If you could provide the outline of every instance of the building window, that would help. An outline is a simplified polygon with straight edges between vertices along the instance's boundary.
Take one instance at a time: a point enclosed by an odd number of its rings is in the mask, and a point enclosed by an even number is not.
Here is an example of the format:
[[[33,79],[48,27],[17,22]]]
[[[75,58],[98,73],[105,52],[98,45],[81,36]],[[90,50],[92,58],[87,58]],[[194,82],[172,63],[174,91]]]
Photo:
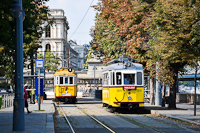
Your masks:
[[[50,44],[46,44],[46,51],[51,51],[51,47]]]
[[[46,32],[46,37],[50,37],[50,25],[47,25],[45,30]]]

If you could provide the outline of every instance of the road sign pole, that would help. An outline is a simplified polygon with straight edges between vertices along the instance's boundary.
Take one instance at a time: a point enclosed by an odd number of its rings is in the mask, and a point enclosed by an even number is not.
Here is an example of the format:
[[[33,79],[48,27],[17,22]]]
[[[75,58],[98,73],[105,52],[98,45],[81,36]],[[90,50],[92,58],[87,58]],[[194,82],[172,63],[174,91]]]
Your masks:
[[[39,73],[38,84],[38,110],[40,110],[40,68],[39,70],[38,68],[39,71],[38,75]]]
[[[39,72],[38,73],[39,77],[38,82],[38,110],[40,110],[40,102],[41,104],[40,95],[40,88],[41,90],[40,85],[40,69],[42,69],[43,68],[44,70],[44,60],[36,60],[35,63],[35,67],[38,68]]]

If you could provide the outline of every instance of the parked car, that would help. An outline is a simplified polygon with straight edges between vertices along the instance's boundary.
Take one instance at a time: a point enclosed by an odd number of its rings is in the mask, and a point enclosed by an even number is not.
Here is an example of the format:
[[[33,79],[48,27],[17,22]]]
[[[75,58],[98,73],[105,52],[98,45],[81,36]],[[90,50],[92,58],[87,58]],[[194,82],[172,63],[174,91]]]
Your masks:
[[[8,90],[7,88],[7,92],[12,93],[13,93],[13,90],[11,85],[10,85]]]
[[[11,85],[4,84],[0,84],[0,89],[1,91],[0,92],[4,92],[13,93],[13,89]]]

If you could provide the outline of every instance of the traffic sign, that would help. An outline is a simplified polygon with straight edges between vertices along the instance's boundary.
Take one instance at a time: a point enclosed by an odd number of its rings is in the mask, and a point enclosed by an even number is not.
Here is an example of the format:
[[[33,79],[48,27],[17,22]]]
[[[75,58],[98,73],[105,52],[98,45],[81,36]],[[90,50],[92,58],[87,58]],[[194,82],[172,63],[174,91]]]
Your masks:
[[[35,68],[44,68],[44,60],[36,60],[35,63]]]

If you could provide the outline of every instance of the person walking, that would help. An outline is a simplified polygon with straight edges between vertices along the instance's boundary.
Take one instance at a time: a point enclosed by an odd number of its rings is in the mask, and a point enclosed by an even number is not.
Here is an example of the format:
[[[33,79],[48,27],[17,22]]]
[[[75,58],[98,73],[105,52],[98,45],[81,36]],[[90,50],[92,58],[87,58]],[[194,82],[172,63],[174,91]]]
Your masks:
[[[29,103],[35,104],[35,89],[33,89],[32,85],[28,88],[31,89],[31,94],[30,92],[31,98],[31,102]]]
[[[23,89],[24,93],[24,95],[25,107],[27,110],[28,115],[30,113],[32,112],[30,110],[29,112],[28,106],[28,102],[27,101],[28,97],[28,93],[26,89],[27,89],[28,85],[29,84],[25,84]]]
[[[85,85],[85,93],[87,93],[87,87]]]

